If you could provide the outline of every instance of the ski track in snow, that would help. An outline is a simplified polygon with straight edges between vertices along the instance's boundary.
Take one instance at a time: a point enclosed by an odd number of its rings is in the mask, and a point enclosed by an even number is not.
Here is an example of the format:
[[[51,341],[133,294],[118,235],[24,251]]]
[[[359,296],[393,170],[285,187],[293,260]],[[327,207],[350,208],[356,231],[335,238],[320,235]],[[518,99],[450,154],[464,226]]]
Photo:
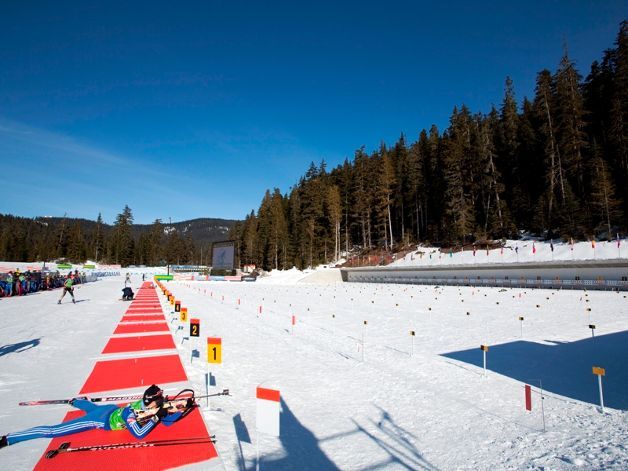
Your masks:
[[[628,357],[628,301],[625,293],[395,285],[295,283],[304,274],[295,271],[274,274],[255,283],[168,281],[167,286],[201,324],[201,338],[181,341],[181,330],[174,338],[189,378],[199,394],[205,394],[206,336],[222,337],[223,364],[209,368],[215,381],[211,391],[229,388],[233,396],[213,398],[204,416],[210,430],[218,436],[217,448],[228,470],[255,468],[255,388],[259,385],[282,390],[281,438],[260,436],[261,469],[283,470],[474,469],[626,469],[628,465],[628,374],[625,362]],[[128,305],[118,301],[125,275],[80,286],[75,295],[85,303],[56,305],[60,290],[0,301],[0,388],[2,433],[61,421],[68,406],[18,407],[20,400],[74,397],[77,393]],[[0,449],[0,469],[32,469],[47,445],[46,439]],[[605,404],[618,406],[599,413],[596,377],[590,373],[592,365],[606,367]],[[523,388],[526,374],[534,389],[532,412],[525,412]],[[537,378],[544,380],[546,433],[543,428]],[[481,344],[489,344],[487,377],[483,376]],[[190,363],[191,348],[199,349],[199,356]],[[140,286],[140,276],[133,275],[134,289]],[[416,331],[412,356],[410,330]],[[587,325],[597,325],[594,340]],[[524,316],[523,338],[518,316]],[[291,315],[298,319],[292,334]],[[168,322],[173,332],[180,322]]]

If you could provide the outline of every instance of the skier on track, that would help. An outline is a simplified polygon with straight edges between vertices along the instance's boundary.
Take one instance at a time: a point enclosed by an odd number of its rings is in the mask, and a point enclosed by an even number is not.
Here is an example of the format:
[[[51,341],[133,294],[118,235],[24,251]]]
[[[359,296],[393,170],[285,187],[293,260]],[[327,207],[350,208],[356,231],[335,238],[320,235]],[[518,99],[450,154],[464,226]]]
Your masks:
[[[169,426],[179,419],[195,405],[192,397],[165,402],[163,392],[157,385],[151,385],[144,393],[142,399],[123,407],[119,407],[115,405],[98,405],[88,400],[75,398],[69,404],[87,413],[82,417],[59,424],[50,426],[39,426],[18,432],[10,433],[0,438],[0,448],[31,439],[60,437],[94,429],[115,430],[128,429],[134,437],[142,440],[160,421]]]
[[[63,292],[60,299],[58,300],[58,304],[61,304],[61,302],[66,293],[69,293],[72,298],[72,303],[76,303],[73,292],[73,275],[70,273],[64,284]]]

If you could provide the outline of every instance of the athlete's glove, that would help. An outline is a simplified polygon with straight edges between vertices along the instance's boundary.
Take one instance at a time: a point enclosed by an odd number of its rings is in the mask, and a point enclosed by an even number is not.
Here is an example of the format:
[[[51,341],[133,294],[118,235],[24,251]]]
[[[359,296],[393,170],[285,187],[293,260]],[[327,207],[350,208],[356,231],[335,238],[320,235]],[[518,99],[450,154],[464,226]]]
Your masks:
[[[186,402],[185,407],[188,409],[192,408],[194,405],[194,400],[192,398],[188,398]]]
[[[160,420],[168,415],[168,409],[164,408],[160,408],[157,412],[156,415]]]

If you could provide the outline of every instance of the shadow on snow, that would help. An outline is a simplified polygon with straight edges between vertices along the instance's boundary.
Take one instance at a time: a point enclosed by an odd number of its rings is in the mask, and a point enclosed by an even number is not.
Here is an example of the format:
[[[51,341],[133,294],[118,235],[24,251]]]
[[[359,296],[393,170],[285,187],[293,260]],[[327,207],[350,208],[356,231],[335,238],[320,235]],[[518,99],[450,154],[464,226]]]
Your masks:
[[[599,366],[606,369],[606,375],[602,378],[605,406],[628,411],[628,369],[625,364],[628,354],[628,331],[624,331],[570,342],[547,341],[549,345],[522,340],[499,345],[491,345],[487,354],[487,369],[523,382],[538,386],[538,378],[542,380],[544,390],[570,398],[599,405],[598,378],[592,374],[592,366]],[[483,368],[482,351],[478,348],[442,354],[443,356]]]
[[[338,440],[353,435],[364,435],[373,442],[388,455],[387,459],[363,468],[370,470],[385,469],[393,464],[409,469],[427,469],[432,470],[437,469],[423,458],[412,442],[416,438],[411,433],[397,425],[386,411],[378,407],[379,417],[377,421],[371,421],[367,428],[359,424],[354,419],[355,428],[346,432],[342,432],[319,439],[299,421],[283,399],[281,399],[280,427],[281,433],[280,439],[283,449],[283,456],[263,456],[263,442],[260,451],[260,468],[276,470],[311,470],[322,471],[340,469],[327,456],[320,447],[322,442]],[[247,469],[242,451],[241,443],[251,443],[252,441],[247,428],[239,415],[233,417],[234,424],[239,443],[240,451],[238,467],[241,471]],[[255,465],[253,462],[250,469],[254,469]],[[357,450],[357,456],[361,455]]]
[[[38,346],[40,343],[41,338],[36,338],[38,339],[34,339],[18,343],[5,345],[0,347],[0,357],[12,353],[20,353],[22,352]]]

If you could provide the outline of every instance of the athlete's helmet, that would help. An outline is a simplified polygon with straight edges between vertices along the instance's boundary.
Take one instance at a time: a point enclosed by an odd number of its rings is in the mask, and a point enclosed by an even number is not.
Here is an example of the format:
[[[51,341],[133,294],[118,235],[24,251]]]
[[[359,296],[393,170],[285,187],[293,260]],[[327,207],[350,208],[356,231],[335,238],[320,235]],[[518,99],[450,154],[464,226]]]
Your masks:
[[[153,401],[157,402],[158,407],[159,406],[163,405],[164,399],[163,395],[163,391],[157,385],[153,384],[144,392],[143,399],[143,403],[146,407],[148,405]]]

